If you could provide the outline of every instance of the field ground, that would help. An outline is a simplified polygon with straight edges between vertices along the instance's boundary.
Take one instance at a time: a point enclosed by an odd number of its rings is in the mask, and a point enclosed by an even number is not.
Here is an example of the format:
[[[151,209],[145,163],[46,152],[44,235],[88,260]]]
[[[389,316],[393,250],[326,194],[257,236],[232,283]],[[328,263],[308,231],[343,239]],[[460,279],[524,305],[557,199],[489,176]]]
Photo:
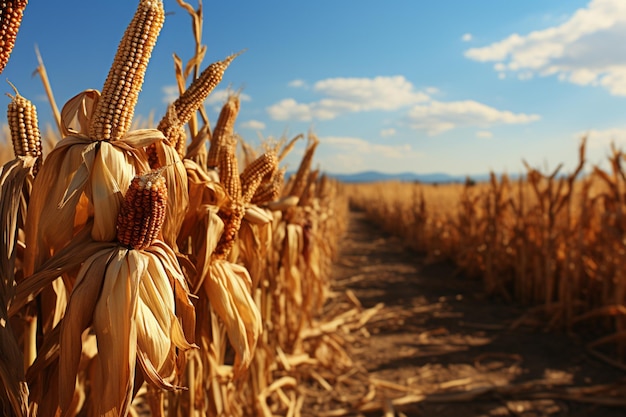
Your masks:
[[[312,383],[310,389],[318,394],[308,399],[302,415],[403,416],[473,417],[484,416],[595,416],[610,417],[625,416],[626,381],[624,371],[600,361],[586,351],[584,342],[564,333],[544,332],[536,326],[515,325],[528,309],[487,299],[481,292],[481,283],[455,276],[453,265],[446,263],[426,263],[424,258],[404,249],[398,240],[380,231],[366,220],[363,213],[351,212],[349,227],[340,244],[341,254],[333,268],[333,294],[327,307],[351,290],[365,309],[384,303],[384,307],[370,319],[361,331],[351,334],[346,349],[354,361],[354,372],[343,382],[337,377],[332,390]]]

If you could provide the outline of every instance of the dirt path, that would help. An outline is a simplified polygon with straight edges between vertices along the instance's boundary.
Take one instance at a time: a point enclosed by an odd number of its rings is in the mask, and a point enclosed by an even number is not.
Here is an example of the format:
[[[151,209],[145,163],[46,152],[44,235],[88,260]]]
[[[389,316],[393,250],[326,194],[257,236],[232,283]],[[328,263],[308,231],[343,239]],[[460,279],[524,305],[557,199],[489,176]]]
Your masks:
[[[386,235],[365,220],[363,213],[351,212],[348,231],[341,243],[342,253],[334,269],[334,290],[340,293],[351,289],[366,309],[382,302],[385,306],[350,343],[349,352],[357,365],[365,369],[371,381],[377,381],[376,398],[387,397],[387,415],[455,417],[494,416],[594,416],[610,417],[626,416],[626,409],[596,404],[600,396],[611,397],[605,392],[584,392],[600,385],[624,381],[624,373],[597,360],[585,352],[583,343],[564,334],[545,333],[532,328],[518,327],[514,329],[510,326],[526,310],[486,299],[482,293],[480,283],[454,276],[454,266],[445,263],[425,264],[424,259],[404,249],[397,239]],[[384,409],[352,415],[382,416]],[[582,402],[586,394],[591,401]]]

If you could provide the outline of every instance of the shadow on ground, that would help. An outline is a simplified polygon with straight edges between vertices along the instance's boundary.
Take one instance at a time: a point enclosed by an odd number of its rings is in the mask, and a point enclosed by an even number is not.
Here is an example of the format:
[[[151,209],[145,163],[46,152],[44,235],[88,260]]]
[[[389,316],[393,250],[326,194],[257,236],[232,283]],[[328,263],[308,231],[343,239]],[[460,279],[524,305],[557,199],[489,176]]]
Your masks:
[[[349,349],[356,363],[365,368],[372,377],[413,389],[417,392],[434,395],[431,401],[415,402],[396,408],[407,416],[591,416],[614,417],[626,415],[626,409],[586,403],[553,395],[561,389],[590,387],[624,381],[623,372],[595,359],[586,353],[583,342],[563,333],[548,333],[532,328],[510,326],[525,312],[524,308],[487,299],[482,292],[481,283],[455,276],[453,265],[445,262],[426,264],[423,257],[404,249],[397,239],[382,232],[366,220],[363,213],[352,212],[349,228],[342,242],[342,251],[333,271],[334,289],[337,293],[351,289],[365,308],[382,302],[386,306],[366,325],[367,335],[356,339]],[[466,397],[450,395],[436,398],[441,394],[469,393]],[[525,388],[521,395],[517,387]]]

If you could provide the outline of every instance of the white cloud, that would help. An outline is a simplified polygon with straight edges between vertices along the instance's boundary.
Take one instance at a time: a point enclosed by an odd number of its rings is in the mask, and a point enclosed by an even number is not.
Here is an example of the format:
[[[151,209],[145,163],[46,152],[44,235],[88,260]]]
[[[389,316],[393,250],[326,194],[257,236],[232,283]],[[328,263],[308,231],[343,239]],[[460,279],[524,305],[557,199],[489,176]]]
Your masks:
[[[415,129],[426,130],[429,135],[436,135],[455,128],[472,126],[483,127],[487,127],[499,124],[522,124],[532,122],[540,119],[540,115],[520,113],[514,113],[510,111],[499,110],[481,103],[471,100],[464,101],[444,102],[434,101],[421,105],[414,106],[409,112],[408,117],[410,126]]]
[[[464,34],[463,34],[461,39],[462,39],[463,42],[470,42],[473,38],[472,34],[470,33],[466,33]]]
[[[579,9],[565,21],[557,25],[523,35],[514,33],[506,38],[483,47],[467,49],[465,57],[481,62],[496,62],[495,70],[501,74],[508,72],[527,74],[520,77],[524,79],[530,78],[528,74],[543,76],[555,75],[561,80],[580,85],[602,86],[615,95],[626,95],[626,24],[626,0],[593,0],[584,8]]]
[[[379,110],[386,111],[397,110],[430,99],[427,94],[415,90],[413,85],[402,76],[380,77],[371,78],[333,78],[319,81],[314,84],[313,89],[324,97],[320,100],[308,103],[300,103],[292,98],[285,99],[267,108],[268,113],[273,120],[287,120],[310,121],[315,119],[320,120],[330,120],[347,113]]]
[[[380,131],[380,136],[383,137],[389,137],[393,136],[397,133],[395,128],[388,128]]]
[[[338,151],[346,151],[353,155],[375,155],[383,158],[402,159],[413,158],[418,154],[411,149],[410,145],[406,144],[398,146],[393,146],[377,144],[370,142],[360,138],[348,137],[331,137],[320,137],[320,145],[327,147],[332,147]]]
[[[486,130],[476,131],[476,137],[478,138],[485,139],[489,139],[493,138],[493,133],[490,131]]]
[[[166,85],[168,86],[163,86],[161,89],[164,95],[162,101],[163,103],[168,104],[173,103],[179,96],[179,91],[177,86],[175,85]]]
[[[613,144],[618,148],[626,149],[626,127],[622,128],[611,128],[600,130],[593,129],[588,131],[578,133],[574,136],[578,139],[587,135],[587,145],[589,149],[607,151],[610,149],[610,145]]]
[[[255,130],[261,130],[265,129],[266,125],[262,122],[257,120],[249,120],[239,124],[243,128]]]
[[[298,79],[297,79],[290,81],[288,84],[289,87],[297,88],[301,88],[306,86],[306,84],[304,80]]]

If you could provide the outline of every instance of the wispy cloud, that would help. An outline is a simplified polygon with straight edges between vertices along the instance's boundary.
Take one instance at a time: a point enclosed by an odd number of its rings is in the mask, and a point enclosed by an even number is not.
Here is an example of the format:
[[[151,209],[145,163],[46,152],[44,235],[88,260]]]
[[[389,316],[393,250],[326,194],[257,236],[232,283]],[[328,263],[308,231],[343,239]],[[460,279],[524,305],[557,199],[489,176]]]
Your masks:
[[[266,128],[266,124],[262,122],[257,120],[249,120],[239,124],[243,128],[255,130],[262,130]]]
[[[175,85],[166,85],[161,88],[163,95],[162,101],[163,103],[168,104],[173,103],[179,96],[179,91],[177,86]]]
[[[290,81],[288,84],[289,87],[295,88],[299,88],[306,87],[306,85],[307,85],[305,81],[300,79],[297,79]]]
[[[466,33],[462,35],[461,40],[464,42],[470,42],[473,38],[473,37],[471,33]]]
[[[415,157],[416,153],[412,151],[411,146],[407,144],[395,146],[376,144],[360,138],[350,137],[337,137],[329,136],[320,138],[320,143],[327,147],[333,147],[337,151],[347,151],[353,154],[362,154],[377,155],[384,158],[403,159],[409,159]]]
[[[396,135],[397,132],[396,129],[392,128],[388,128],[380,131],[380,136],[383,137],[390,137]]]
[[[612,144],[619,148],[626,149],[626,127],[617,127],[619,128],[598,129],[594,129],[584,132],[580,132],[575,135],[576,140],[586,136],[588,138],[587,142],[588,148],[601,150],[605,151],[610,148],[611,143]]]
[[[626,36],[626,2],[622,0],[593,0],[584,8],[578,9],[573,15],[560,24],[524,35],[512,34],[506,38],[483,47],[467,49],[465,57],[481,62],[495,62],[494,68],[502,79],[507,72],[520,74],[519,78],[527,79],[534,75],[545,76],[555,75],[561,80],[581,85],[601,86],[614,95],[626,95],[626,44],[623,40]]]
[[[409,111],[408,116],[409,125],[415,129],[426,130],[429,135],[436,135],[455,128],[473,126],[485,128],[491,126],[501,124],[522,124],[539,120],[540,116],[535,114],[515,113],[504,110],[500,110],[472,100],[447,102],[432,101],[425,104],[415,106]]]
[[[493,133],[490,131],[486,130],[476,131],[476,137],[478,138],[485,139],[489,139],[493,138]]]
[[[429,96],[422,92],[416,91],[411,83],[402,76],[385,77],[381,76],[373,78],[335,78],[318,81],[313,85],[313,90],[324,97],[320,100],[308,103],[301,103],[292,98],[285,99],[267,108],[268,113],[273,120],[293,120],[304,121],[333,119],[343,114],[357,112],[378,110],[389,111],[397,110],[410,105],[428,100]]]

